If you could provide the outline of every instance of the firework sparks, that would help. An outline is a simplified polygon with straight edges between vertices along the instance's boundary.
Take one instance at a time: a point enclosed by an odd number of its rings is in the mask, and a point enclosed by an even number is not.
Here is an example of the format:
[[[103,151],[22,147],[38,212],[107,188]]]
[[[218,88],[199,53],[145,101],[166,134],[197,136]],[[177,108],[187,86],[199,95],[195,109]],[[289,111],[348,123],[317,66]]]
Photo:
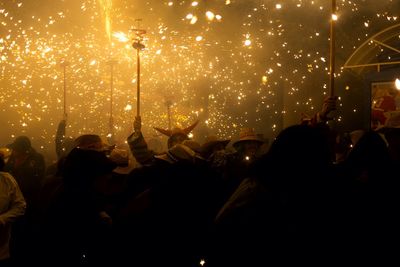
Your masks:
[[[3,115],[0,120],[3,126],[2,144],[8,143],[11,138],[22,133],[32,134],[36,141],[51,151],[57,122],[62,118],[63,74],[58,64],[64,57],[70,64],[66,70],[69,102],[68,133],[74,136],[83,133],[92,132],[106,136],[108,131],[109,69],[106,63],[111,55],[119,62],[114,69],[114,93],[116,136],[124,140],[129,133],[135,112],[136,64],[135,52],[130,43],[135,17],[143,17],[142,26],[148,30],[145,41],[146,48],[142,53],[142,112],[143,130],[148,137],[153,134],[152,127],[168,127],[167,110],[164,103],[168,100],[174,103],[171,110],[173,124],[187,125],[199,117],[209,131],[224,137],[235,135],[241,127],[252,126],[270,132],[278,130],[277,119],[282,112],[285,116],[300,117],[300,112],[312,112],[327,92],[328,62],[328,40],[329,8],[323,0],[251,1],[213,1],[207,4],[203,1],[150,1],[73,0],[67,1],[45,0],[40,8],[31,1],[1,1],[0,6],[0,61],[1,81],[0,102]],[[352,27],[339,26],[339,34],[344,34],[345,29],[352,29],[348,42],[338,45],[338,54],[347,56],[355,47],[381,28],[397,23],[399,14],[393,11],[396,4],[388,0],[379,2],[338,1],[339,24],[353,21]],[[288,106],[283,112],[278,102],[279,95],[284,95]],[[372,10],[375,14],[366,19],[365,14]]]

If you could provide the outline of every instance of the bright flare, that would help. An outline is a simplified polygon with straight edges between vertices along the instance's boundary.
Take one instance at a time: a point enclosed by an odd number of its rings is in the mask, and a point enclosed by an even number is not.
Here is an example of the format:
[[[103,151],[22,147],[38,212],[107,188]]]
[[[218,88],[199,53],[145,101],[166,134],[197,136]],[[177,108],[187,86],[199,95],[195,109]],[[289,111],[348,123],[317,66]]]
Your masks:
[[[397,78],[395,81],[395,86],[397,90],[400,90],[400,79]]]

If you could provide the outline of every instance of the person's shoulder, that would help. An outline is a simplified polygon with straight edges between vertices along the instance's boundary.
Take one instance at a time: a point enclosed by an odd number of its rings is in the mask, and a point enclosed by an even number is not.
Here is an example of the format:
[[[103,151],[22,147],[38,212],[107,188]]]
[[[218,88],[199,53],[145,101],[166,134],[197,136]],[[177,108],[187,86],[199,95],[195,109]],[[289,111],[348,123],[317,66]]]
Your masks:
[[[6,172],[4,172],[0,171],[0,175],[1,179],[2,180],[7,184],[14,186],[18,185],[17,184],[16,180],[15,179],[10,173]]]

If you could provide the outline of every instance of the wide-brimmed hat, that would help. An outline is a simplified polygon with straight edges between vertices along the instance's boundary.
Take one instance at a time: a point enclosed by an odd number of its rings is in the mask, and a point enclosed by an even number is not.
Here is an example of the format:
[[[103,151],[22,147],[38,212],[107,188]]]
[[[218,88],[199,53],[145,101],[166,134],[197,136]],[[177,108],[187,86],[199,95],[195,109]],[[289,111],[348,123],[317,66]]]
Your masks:
[[[116,163],[117,167],[112,171],[119,174],[129,174],[135,167],[135,159],[131,158],[128,150],[118,148],[114,148],[111,152],[109,156],[109,159]]]
[[[239,140],[235,141],[233,144],[233,145],[236,149],[238,145],[246,141],[253,141],[258,142],[261,144],[265,142],[261,136],[262,135],[257,134],[254,129],[255,128],[242,128],[239,135]]]
[[[196,158],[196,152],[195,152],[187,146],[186,146],[182,144],[177,144],[171,148],[165,153],[160,155],[156,155],[155,158],[166,161],[167,162],[172,164],[178,162],[182,161],[191,162]]]
[[[105,174],[110,173],[117,167],[117,163],[111,160],[102,152],[90,149],[86,149],[74,148],[67,156],[64,163],[63,174],[65,178],[68,177],[72,178],[79,177],[93,177]]]
[[[156,127],[154,127],[154,129],[163,134],[169,137],[179,134],[186,135],[186,136],[196,127],[199,122],[200,121],[196,121],[196,122],[189,126],[190,127],[184,128],[180,128],[176,127],[170,130],[169,128],[168,130]]]
[[[7,145],[7,148],[14,150],[21,151],[29,151],[31,148],[31,142],[28,136],[18,136],[11,144]]]
[[[207,136],[205,141],[201,147],[201,149],[202,153],[206,154],[212,151],[212,150],[216,145],[220,145],[220,144],[224,147],[226,147],[229,143],[232,140],[228,139],[220,139],[215,135],[209,135],[211,136]]]
[[[82,149],[88,149],[100,151],[111,151],[115,146],[109,144],[100,137],[99,135],[95,134],[84,134],[77,137],[74,141],[74,147]]]

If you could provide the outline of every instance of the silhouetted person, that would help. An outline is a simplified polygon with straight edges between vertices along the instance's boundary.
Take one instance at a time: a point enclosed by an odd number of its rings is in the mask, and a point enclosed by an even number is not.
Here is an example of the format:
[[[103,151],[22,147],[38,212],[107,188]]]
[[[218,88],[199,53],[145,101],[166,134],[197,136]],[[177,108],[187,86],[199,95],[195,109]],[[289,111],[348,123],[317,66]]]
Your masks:
[[[0,266],[11,266],[10,257],[10,248],[11,228],[13,223],[16,219],[24,214],[26,207],[26,203],[17,183],[13,177],[10,174],[3,171],[5,164],[2,155],[0,155]]]
[[[25,262],[30,262],[35,253],[34,254],[35,244],[35,236],[37,228],[38,205],[40,190],[44,178],[45,168],[45,164],[44,157],[32,147],[30,139],[26,136],[18,136],[13,143],[7,146],[12,150],[11,155],[8,160],[5,167],[5,171],[9,172],[16,180],[22,192],[26,202],[27,208],[24,216],[20,217],[15,223],[13,229],[13,237],[11,245],[11,254],[21,265]]]
[[[283,266],[292,261],[298,263],[305,262],[309,263],[316,259],[316,255],[322,255],[327,244],[332,241],[329,231],[331,225],[330,216],[330,180],[331,153],[329,144],[325,134],[320,129],[306,125],[298,125],[289,127],[281,132],[273,142],[268,153],[255,163],[251,172],[252,176],[244,180],[237,190],[221,210],[216,219],[216,239],[213,256],[210,261],[211,266],[266,266],[278,262]]]

